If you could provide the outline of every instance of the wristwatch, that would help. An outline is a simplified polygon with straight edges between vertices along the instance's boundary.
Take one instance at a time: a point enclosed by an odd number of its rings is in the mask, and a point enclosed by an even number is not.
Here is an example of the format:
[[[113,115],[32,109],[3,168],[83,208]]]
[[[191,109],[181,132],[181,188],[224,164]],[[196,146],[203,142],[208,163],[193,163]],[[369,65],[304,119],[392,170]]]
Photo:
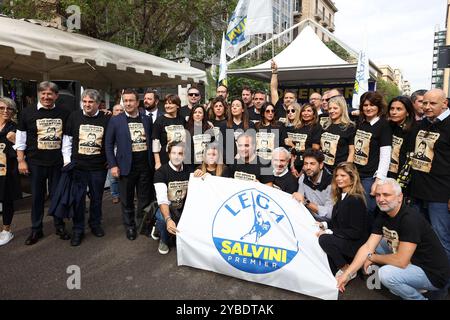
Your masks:
[[[373,254],[374,253],[368,253],[367,258],[369,261],[373,261],[371,259]]]
[[[311,202],[309,199],[306,199],[305,202],[305,206],[309,205]]]

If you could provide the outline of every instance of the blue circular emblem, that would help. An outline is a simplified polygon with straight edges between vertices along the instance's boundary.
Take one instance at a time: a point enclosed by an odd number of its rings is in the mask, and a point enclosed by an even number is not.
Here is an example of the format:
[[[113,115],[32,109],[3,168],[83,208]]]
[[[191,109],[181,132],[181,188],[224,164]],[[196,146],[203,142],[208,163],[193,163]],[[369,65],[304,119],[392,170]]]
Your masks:
[[[281,206],[266,194],[253,188],[240,191],[229,198],[219,208],[215,216],[212,229],[212,235],[215,246],[222,257],[232,266],[238,269],[249,273],[260,274],[270,273],[279,269],[291,262],[298,252],[298,242],[295,236],[294,230],[288,216]]]

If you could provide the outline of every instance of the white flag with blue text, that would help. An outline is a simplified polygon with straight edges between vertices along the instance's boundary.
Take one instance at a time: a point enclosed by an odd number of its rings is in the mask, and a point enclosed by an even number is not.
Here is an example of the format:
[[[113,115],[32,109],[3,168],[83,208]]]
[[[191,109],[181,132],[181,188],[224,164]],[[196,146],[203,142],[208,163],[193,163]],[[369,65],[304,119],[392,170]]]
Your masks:
[[[369,62],[368,55],[366,50],[361,50],[359,54],[356,74],[353,93],[352,106],[354,109],[358,109],[360,104],[360,99],[363,94],[369,90],[369,86],[368,82],[369,78]]]
[[[227,55],[233,58],[237,55],[240,49],[250,42],[250,35],[268,33],[273,33],[272,2],[271,0],[239,0],[235,10],[230,19],[225,37],[226,45],[226,51]]]
[[[207,176],[204,180],[190,176],[186,203],[177,230],[177,251],[178,265],[184,265],[211,271],[246,280],[273,286],[324,299],[337,299],[338,295],[336,280],[330,270],[326,254],[319,245],[316,233],[318,229],[314,219],[307,209],[289,194],[257,182],[245,181],[219,177]]]
[[[222,84],[223,85],[227,86],[227,67],[226,54],[225,49],[226,51],[225,44],[225,35],[223,35],[222,42],[220,58],[220,65],[219,72],[218,85]]]

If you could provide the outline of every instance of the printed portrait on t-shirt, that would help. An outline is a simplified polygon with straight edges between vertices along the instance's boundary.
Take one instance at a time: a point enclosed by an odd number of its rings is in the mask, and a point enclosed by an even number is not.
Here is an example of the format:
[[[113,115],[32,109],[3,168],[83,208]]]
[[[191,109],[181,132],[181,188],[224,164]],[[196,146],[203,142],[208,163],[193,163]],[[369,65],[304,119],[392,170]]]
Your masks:
[[[78,153],[85,155],[97,155],[101,153],[102,143],[103,138],[104,128],[100,126],[88,125],[80,125],[79,132],[79,142]]]
[[[167,144],[169,144],[173,142],[186,142],[186,135],[184,127],[181,125],[170,125],[172,126],[167,126],[166,125],[165,130],[167,134]]]
[[[322,151],[324,155],[324,160],[325,164],[332,165],[336,164],[335,163],[335,158],[338,144],[340,137],[339,135],[335,135],[328,132],[326,132],[322,134],[321,139],[321,145]]]
[[[202,162],[204,150],[206,149],[207,144],[211,142],[211,135],[209,134],[198,134],[200,135],[195,135],[193,136],[194,150],[194,158],[195,162]]]
[[[297,152],[301,152],[305,151],[306,147],[306,141],[308,136],[307,134],[289,133],[288,134],[288,139],[289,137],[292,141],[294,145],[294,147]]]
[[[321,127],[323,128],[326,122],[328,122],[329,119],[331,119],[327,116],[323,116],[325,117],[321,117],[319,122]]]
[[[394,173],[398,173],[399,165],[399,160],[401,147],[403,143],[403,138],[398,137],[394,135],[392,141],[392,150],[389,171]]]
[[[256,151],[258,156],[262,158],[267,160],[271,160],[272,158],[272,151],[274,150],[275,144],[275,133],[259,132],[257,133],[256,134]]]
[[[180,209],[182,208],[184,203],[184,199],[186,198],[188,185],[188,181],[172,181],[174,182],[169,182],[168,187],[168,199],[171,203],[171,207],[175,208],[176,209]]]
[[[7,159],[5,151],[6,145],[5,143],[0,143],[0,176],[6,176],[7,168]]]
[[[142,123],[137,123],[131,122],[133,123],[128,123],[132,144],[132,152],[138,152],[147,151],[147,141],[144,127]]]
[[[368,157],[370,150],[370,143],[372,135],[372,133],[366,132],[361,130],[357,130],[356,133],[354,141],[355,154],[354,163],[361,165],[367,165],[369,156]]]
[[[431,171],[432,163],[434,156],[434,146],[440,135],[439,133],[431,132],[420,130],[416,138],[415,149],[414,153],[412,157],[412,168],[418,171],[428,173]]]
[[[44,118],[46,119],[40,119],[36,120],[37,134],[37,143],[38,149],[43,150],[53,150],[60,149],[61,147],[63,123],[61,119],[50,119]]]
[[[399,237],[397,231],[393,230],[389,230],[389,229],[383,226],[383,237],[386,241],[389,247],[392,251],[392,253],[396,254],[398,249],[399,243]]]

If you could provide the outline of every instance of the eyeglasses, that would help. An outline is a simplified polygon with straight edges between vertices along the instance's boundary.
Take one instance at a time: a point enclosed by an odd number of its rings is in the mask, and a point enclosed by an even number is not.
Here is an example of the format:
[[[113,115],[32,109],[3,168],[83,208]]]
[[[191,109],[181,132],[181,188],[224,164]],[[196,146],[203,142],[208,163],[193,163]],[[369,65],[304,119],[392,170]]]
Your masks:
[[[0,107],[0,111],[3,112],[7,111],[10,112],[14,112],[15,109],[14,109],[10,107]]]
[[[289,109],[286,111],[289,115],[289,113],[294,113],[297,111],[294,109]]]
[[[270,109],[264,111],[267,113],[274,113],[274,110]]]
[[[198,93],[188,93],[188,96],[196,96],[197,97],[201,95]]]
[[[327,103],[330,99],[338,97],[342,97],[342,95],[338,95],[324,99],[321,100],[325,100]]]

